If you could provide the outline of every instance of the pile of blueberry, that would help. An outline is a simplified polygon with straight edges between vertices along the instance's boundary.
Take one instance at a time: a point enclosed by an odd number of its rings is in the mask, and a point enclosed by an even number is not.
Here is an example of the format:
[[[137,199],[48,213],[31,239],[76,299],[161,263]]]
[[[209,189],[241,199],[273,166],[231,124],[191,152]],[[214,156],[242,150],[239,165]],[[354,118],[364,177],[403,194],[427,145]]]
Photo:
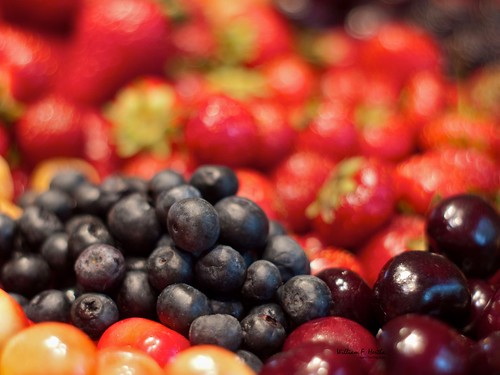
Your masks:
[[[198,168],[189,179],[171,169],[161,171],[149,180],[113,175],[98,184],[91,182],[81,173],[69,171],[55,175],[51,180],[49,189],[41,193],[25,193],[18,202],[23,208],[22,216],[16,220],[0,213],[0,240],[1,286],[19,301],[32,321],[57,321],[70,322],[97,340],[111,324],[128,317],[142,317],[156,320],[188,337],[192,344],[208,343],[216,344],[237,352],[248,361],[258,364],[281,349],[288,332],[306,321],[329,315],[333,296],[326,282],[310,273],[309,261],[302,247],[289,235],[279,223],[269,219],[261,208],[251,200],[236,195],[239,181],[231,168],[215,165],[206,165]]]

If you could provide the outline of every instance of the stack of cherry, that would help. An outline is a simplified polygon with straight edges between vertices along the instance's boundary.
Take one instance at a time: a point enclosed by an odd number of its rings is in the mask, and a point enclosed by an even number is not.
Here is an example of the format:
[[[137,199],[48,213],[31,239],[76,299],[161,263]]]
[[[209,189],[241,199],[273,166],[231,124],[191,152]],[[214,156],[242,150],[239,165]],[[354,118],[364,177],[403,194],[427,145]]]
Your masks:
[[[309,260],[301,246],[278,222],[270,220],[254,201],[236,195],[239,183],[233,169],[219,165],[199,166],[188,180],[173,169],[162,170],[149,180],[113,175],[96,185],[80,172],[61,172],[52,178],[49,189],[41,193],[27,192],[20,200],[24,213],[16,220],[0,214],[1,287],[11,295],[0,293],[0,308],[12,325],[0,337],[0,373],[5,374],[71,373],[102,374],[114,371],[112,366],[128,366],[144,373],[193,374],[211,373],[312,374],[470,374],[499,374],[500,326],[500,215],[490,203],[479,196],[462,194],[443,199],[428,213],[426,227],[429,249],[407,251],[387,261],[372,289],[358,274],[349,269],[329,268],[311,276]],[[210,358],[209,364],[200,365],[200,358]],[[22,361],[22,356],[32,356],[32,361]]]

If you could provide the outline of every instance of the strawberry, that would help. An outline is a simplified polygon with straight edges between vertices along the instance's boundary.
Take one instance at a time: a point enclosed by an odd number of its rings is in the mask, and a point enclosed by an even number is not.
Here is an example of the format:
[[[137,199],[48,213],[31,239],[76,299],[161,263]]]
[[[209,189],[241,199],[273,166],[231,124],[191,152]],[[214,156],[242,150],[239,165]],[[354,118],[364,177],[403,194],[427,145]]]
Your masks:
[[[235,170],[239,185],[237,193],[238,196],[244,197],[252,200],[260,206],[271,220],[277,220],[278,216],[276,210],[276,205],[277,197],[274,185],[266,175],[253,169],[247,168],[239,168]]]
[[[81,10],[75,24],[75,34],[66,58],[64,68],[59,76],[57,87],[58,92],[71,99],[84,104],[98,105],[111,98],[120,87],[138,76],[146,74],[161,75],[170,52],[170,21],[163,12],[159,3],[152,0],[82,0]]]
[[[321,75],[319,80],[320,84],[320,94],[325,98],[330,100],[339,101],[345,104],[348,108],[352,108],[355,104],[359,102],[362,94],[360,87],[365,87],[366,81],[366,75],[364,71],[357,66],[349,66],[345,67],[332,67],[325,70]]]
[[[249,3],[239,7],[238,10],[230,14],[222,19],[218,19],[215,25],[216,32],[219,36],[219,49],[218,56],[219,60],[225,63],[229,62],[252,66],[258,65],[271,60],[274,58],[291,52],[293,47],[293,36],[290,26],[275,10],[270,4],[261,4],[249,2]]]
[[[443,66],[443,54],[437,42],[430,33],[419,27],[398,21],[388,21],[380,26],[364,43],[360,49],[360,63],[365,69],[373,74],[385,75],[396,82],[399,88],[415,73],[425,70],[441,71]]]
[[[277,201],[279,218],[290,231],[300,234],[306,232],[311,228],[311,223],[305,213],[307,206],[313,202],[319,189],[327,178],[335,164],[334,162],[317,153],[301,151],[297,151],[292,153],[286,158],[273,170],[271,178],[274,184],[278,197]]]
[[[488,113],[493,116],[498,120],[500,116],[500,67],[498,64],[491,64],[478,69],[466,80],[466,93],[468,101],[476,108],[484,113]]]
[[[186,123],[184,133],[186,146],[199,163],[223,164],[234,168],[251,166],[254,162],[255,150],[260,147],[258,127],[254,118],[245,104],[224,94],[211,94],[199,106],[193,115]]]
[[[354,155],[358,152],[358,134],[355,126],[350,114],[346,113],[345,107],[340,101],[330,100],[325,100],[320,103],[311,120],[304,129],[300,131],[297,138],[296,147],[299,150],[317,152],[335,161]]]
[[[44,159],[55,157],[82,157],[84,148],[83,117],[83,109],[60,96],[56,95],[50,95],[39,100],[29,106],[15,125],[15,139],[21,152],[22,157],[30,164],[33,165]]]
[[[396,162],[402,160],[416,150],[416,133],[412,125],[407,121],[405,117],[391,107],[380,105],[361,105],[356,108],[354,117],[359,136],[359,146],[360,154],[369,157],[376,157],[391,162]]]
[[[418,139],[420,147],[425,150],[453,147],[472,148],[482,151],[496,157],[500,158],[500,130],[496,121],[492,118],[486,115],[479,115],[455,110],[441,113],[430,120],[423,126],[419,135]]]
[[[7,126],[7,125],[0,120],[0,156],[4,158],[6,158],[11,148],[11,142],[12,144],[10,131]]]
[[[306,216],[313,221],[313,228],[327,246],[341,247],[350,250],[354,250],[384,225],[385,225],[395,212],[396,195],[390,167],[377,158],[352,157],[343,160],[337,165],[319,190],[315,200],[307,207]]]
[[[179,137],[180,125],[183,114],[183,104],[172,83],[164,79],[157,77],[142,76],[119,90],[112,101],[106,105],[105,115],[112,125],[112,130],[118,153],[120,157],[126,158],[142,151],[150,151],[160,153],[168,153],[175,139]]]
[[[381,269],[389,259],[405,251],[412,250],[426,250],[427,248],[425,241],[425,221],[424,216],[408,214],[398,214],[393,217],[389,223],[370,238],[356,253],[358,259],[365,271],[365,279],[368,284],[372,286],[375,282]]]
[[[272,169],[288,155],[290,154],[294,146],[297,135],[296,131],[292,126],[288,118],[287,111],[278,102],[270,100],[255,100],[250,102],[249,108],[255,119],[258,129],[259,141],[260,147],[259,151],[255,156],[255,167],[263,171],[269,171]]]
[[[292,233],[291,232],[291,236],[302,246],[309,260],[316,256],[316,254],[326,247],[324,243],[320,240],[316,233],[311,231],[302,234]]]
[[[0,12],[5,20],[12,23],[18,24],[24,27],[28,27],[41,32],[53,32],[59,34],[68,34],[71,30],[80,5],[81,0],[53,0],[49,1],[43,0],[3,0],[0,3]]]
[[[0,23],[0,84],[5,84],[6,88],[0,88],[0,100],[4,95],[11,96],[13,100],[26,103],[35,101],[48,93],[52,86],[59,68],[58,57],[58,52],[56,46],[40,36],[20,28]]]
[[[330,246],[328,246],[319,251],[311,258],[310,258],[311,274],[317,275],[322,271],[329,268],[341,268],[348,269],[358,274],[362,279],[366,280],[366,272],[364,267],[353,253],[344,249]]]
[[[397,164],[394,173],[398,198],[398,203],[403,209],[422,214],[426,214],[429,208],[440,199],[456,194],[466,192],[474,192],[493,196],[500,187],[500,173],[498,169],[497,162],[488,155],[477,150],[469,149],[458,149],[450,148],[448,149],[427,151],[422,154],[417,154]]]

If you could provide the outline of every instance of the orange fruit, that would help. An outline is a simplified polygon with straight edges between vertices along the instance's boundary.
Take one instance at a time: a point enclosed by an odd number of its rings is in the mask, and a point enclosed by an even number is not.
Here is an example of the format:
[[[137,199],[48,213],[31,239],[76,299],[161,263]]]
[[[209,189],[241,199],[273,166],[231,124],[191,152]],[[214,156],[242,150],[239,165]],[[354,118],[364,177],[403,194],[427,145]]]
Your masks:
[[[6,160],[0,155],[0,198],[7,200],[12,200],[14,195],[14,185],[11,172],[10,167]]]

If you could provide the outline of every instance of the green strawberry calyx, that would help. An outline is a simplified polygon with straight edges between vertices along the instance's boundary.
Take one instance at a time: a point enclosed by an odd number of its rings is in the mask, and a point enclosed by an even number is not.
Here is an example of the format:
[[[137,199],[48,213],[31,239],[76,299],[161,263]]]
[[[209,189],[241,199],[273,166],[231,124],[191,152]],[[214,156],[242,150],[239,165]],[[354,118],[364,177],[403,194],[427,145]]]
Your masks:
[[[335,218],[335,211],[340,205],[343,199],[346,195],[354,192],[358,185],[355,177],[365,162],[364,157],[353,157],[344,160],[338,164],[329,177],[319,190],[316,199],[306,208],[306,215],[310,220],[320,216],[325,223],[332,223]]]

